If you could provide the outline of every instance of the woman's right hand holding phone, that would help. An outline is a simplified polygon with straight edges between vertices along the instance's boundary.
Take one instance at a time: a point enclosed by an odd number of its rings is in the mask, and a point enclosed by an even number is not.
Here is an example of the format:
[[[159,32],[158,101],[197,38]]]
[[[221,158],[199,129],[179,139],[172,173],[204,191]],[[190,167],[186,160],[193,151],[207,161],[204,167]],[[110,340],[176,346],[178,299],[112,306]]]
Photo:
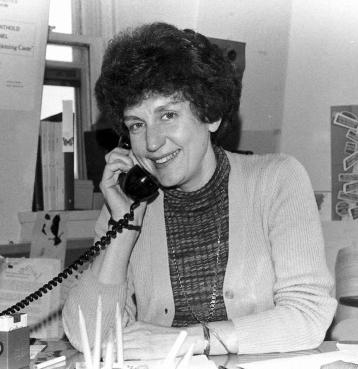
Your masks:
[[[110,152],[105,156],[106,164],[100,185],[100,188],[103,194],[105,202],[114,220],[118,220],[122,218],[125,213],[128,213],[133,200],[126,195],[118,184],[118,179],[119,175],[126,173],[136,164],[135,159],[130,150],[117,147]],[[135,211],[135,216],[133,224],[137,225],[141,225],[146,206],[146,202],[141,202],[140,206]]]
[[[110,213],[113,220],[117,221],[123,217],[125,213],[129,213],[133,200],[126,195],[118,184],[118,176],[122,173],[127,173],[136,163],[135,159],[130,150],[122,148],[115,148],[105,156],[106,163],[101,182],[100,187],[104,197],[105,203]],[[116,235],[117,237],[111,240],[111,244],[107,247],[105,252],[100,254],[100,256],[93,261],[92,269],[102,283],[113,283],[113,273],[116,273],[118,277],[118,283],[124,283],[127,277],[127,271],[129,259],[133,248],[139,234],[138,230],[130,230],[124,229],[122,233]],[[134,220],[129,223],[138,226],[142,225],[143,218],[146,207],[146,202],[142,201],[134,211]]]

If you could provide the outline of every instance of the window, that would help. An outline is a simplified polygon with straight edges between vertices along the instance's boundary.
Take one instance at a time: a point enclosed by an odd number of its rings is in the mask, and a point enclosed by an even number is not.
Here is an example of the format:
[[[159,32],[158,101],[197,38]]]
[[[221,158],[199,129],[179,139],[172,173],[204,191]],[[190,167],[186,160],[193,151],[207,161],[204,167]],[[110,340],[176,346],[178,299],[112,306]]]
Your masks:
[[[73,30],[72,21],[72,0],[50,0],[49,21],[49,26],[52,32],[68,34],[72,34],[72,28]],[[52,60],[72,62],[73,60],[72,48],[68,46],[53,45],[49,44],[46,50],[46,60]]]
[[[100,62],[102,48],[98,39],[74,34],[73,30],[80,30],[80,24],[75,20],[79,20],[72,2],[77,0],[50,0],[49,27],[49,34],[46,52],[46,61],[42,101],[41,119],[57,114],[62,112],[62,100],[72,100],[75,114],[75,155],[74,172],[75,178],[85,179],[87,177],[83,134],[85,130],[90,130],[96,113],[96,109],[92,93],[97,75],[97,67]]]

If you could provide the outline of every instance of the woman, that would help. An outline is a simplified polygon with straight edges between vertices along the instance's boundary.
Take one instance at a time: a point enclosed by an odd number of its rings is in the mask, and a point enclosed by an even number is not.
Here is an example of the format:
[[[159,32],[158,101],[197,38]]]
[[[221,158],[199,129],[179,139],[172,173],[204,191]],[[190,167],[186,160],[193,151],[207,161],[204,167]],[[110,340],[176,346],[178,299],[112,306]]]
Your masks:
[[[154,176],[160,185],[158,196],[150,201],[143,202],[135,209],[131,229],[125,228],[95,260],[68,297],[63,313],[65,332],[74,346],[81,349],[77,320],[78,304],[84,311],[92,340],[98,294],[102,297],[104,309],[103,326],[105,335],[113,324],[115,308],[118,301],[123,311],[125,357],[135,359],[159,358],[165,356],[182,328],[189,332],[181,353],[193,342],[197,353],[223,354],[228,352],[241,354],[308,349],[318,346],[324,338],[336,308],[336,302],[330,295],[332,281],[325,262],[324,247],[317,208],[307,173],[295,159],[285,155],[241,155],[226,151],[216,144],[218,137],[224,136],[238,111],[241,86],[230,63],[223,57],[222,53],[203,36],[190,30],[182,31],[165,23],[153,23],[117,36],[110,42],[104,58],[101,75],[96,86],[96,96],[100,110],[115,124],[120,134],[129,136],[131,149],[117,148],[108,154],[101,184],[106,203],[95,227],[98,239],[108,231],[108,221],[114,225],[128,210],[132,202],[117,184],[119,174],[127,172],[137,163]]]

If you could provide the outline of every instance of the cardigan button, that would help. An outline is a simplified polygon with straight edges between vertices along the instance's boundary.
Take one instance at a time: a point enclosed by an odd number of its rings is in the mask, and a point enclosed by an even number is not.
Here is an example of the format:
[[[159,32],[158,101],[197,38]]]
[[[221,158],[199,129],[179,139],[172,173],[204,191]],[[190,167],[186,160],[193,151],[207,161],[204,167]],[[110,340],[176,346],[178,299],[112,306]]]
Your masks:
[[[229,289],[225,291],[225,297],[228,299],[233,299],[234,297],[234,292],[230,289]]]

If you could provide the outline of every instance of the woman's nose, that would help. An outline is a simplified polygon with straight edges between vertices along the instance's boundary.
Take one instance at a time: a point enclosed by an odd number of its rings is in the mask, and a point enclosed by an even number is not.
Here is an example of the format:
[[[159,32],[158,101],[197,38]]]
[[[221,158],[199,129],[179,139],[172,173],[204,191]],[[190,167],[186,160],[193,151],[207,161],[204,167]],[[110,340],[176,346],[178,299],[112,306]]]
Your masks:
[[[165,137],[163,133],[159,127],[149,127],[147,126],[146,136],[146,140],[147,150],[150,151],[155,151],[159,149],[165,142]]]

